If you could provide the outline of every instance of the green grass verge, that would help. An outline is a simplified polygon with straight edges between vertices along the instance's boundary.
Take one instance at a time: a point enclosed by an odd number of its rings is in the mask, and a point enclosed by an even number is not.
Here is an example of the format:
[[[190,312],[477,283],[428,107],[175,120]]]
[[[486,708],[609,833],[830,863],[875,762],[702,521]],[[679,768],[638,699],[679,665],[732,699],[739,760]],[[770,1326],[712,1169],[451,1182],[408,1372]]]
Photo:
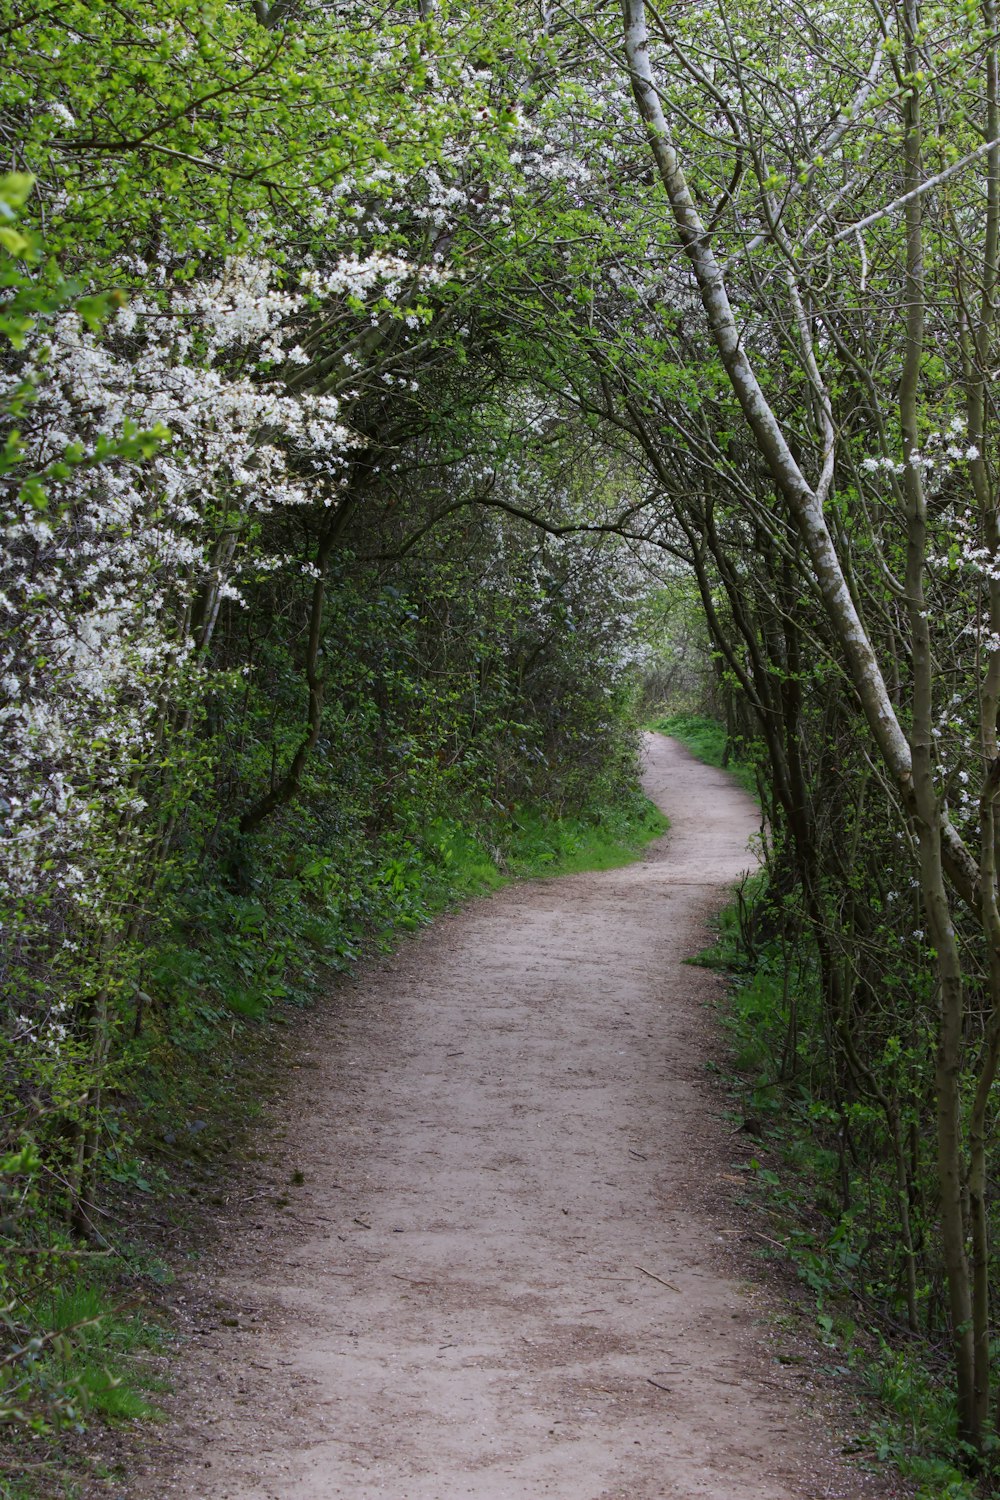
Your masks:
[[[646,724],[648,729],[675,738],[702,762],[727,771],[748,792],[756,798],[758,794],[757,778],[753,766],[735,757],[729,744],[725,726],[715,719],[695,714],[680,713],[660,717]]]
[[[667,831],[670,821],[650,802],[633,816],[611,813],[598,821],[585,821],[577,818],[545,819],[533,814],[520,818],[511,858],[512,872],[517,875],[556,876],[617,868],[633,862],[647,844]]]
[[[159,1411],[148,1398],[157,1388],[157,1383],[136,1355],[163,1347],[163,1331],[131,1304],[127,1290],[119,1284],[114,1286],[77,1285],[61,1288],[37,1308],[37,1323],[54,1335],[55,1353],[49,1357],[53,1375],[79,1392],[81,1414],[94,1413],[117,1420],[155,1417]]]
[[[0,1500],[75,1500],[87,1478],[99,1474],[77,1442],[90,1425],[118,1426],[161,1416],[155,1399],[167,1384],[151,1367],[148,1356],[162,1351],[167,1343],[164,1328],[147,1310],[143,1284],[152,1275],[113,1256],[80,1255],[77,1260],[68,1245],[59,1245],[60,1254],[33,1258],[22,1278],[22,1295],[9,1302],[4,1318],[11,1339],[0,1379]]]
[[[457,822],[439,820],[428,829],[423,840],[422,897],[418,919],[402,925],[420,926],[437,912],[472,896],[486,893],[519,878],[552,877],[619,867],[637,860],[648,843],[667,832],[669,821],[649,799],[636,795],[625,806],[596,808],[579,815],[549,816],[531,808],[514,809],[503,825],[480,834]],[[391,928],[385,934],[392,941]]]
[[[665,834],[670,821],[646,798],[638,798],[626,809],[610,808],[580,816],[549,817],[531,809],[515,811],[503,844],[488,848],[458,828],[448,833],[452,894],[464,895],[493,888],[512,878],[553,877],[620,867],[635,861],[649,842]]]

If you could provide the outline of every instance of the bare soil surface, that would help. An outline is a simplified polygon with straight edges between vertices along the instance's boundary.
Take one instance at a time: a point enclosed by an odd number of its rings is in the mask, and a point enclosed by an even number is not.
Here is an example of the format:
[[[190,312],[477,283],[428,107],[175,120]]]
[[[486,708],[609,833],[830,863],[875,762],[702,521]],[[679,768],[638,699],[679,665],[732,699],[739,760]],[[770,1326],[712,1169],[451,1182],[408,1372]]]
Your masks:
[[[272,1187],[259,1167],[231,1192],[225,1238],[180,1290],[190,1309],[190,1344],[181,1359],[173,1414],[130,1493],[153,1500],[335,1500],[815,1500],[893,1494],[888,1484],[849,1466],[826,1423],[828,1399],[811,1368],[777,1363],[767,1293],[750,1289],[733,1247],[745,1233],[731,1161],[747,1142],[734,1141],[722,1091],[705,1064],[720,1045],[707,1005],[720,993],[717,976],[682,963],[710,940],[706,922],[752,857],[746,848],[758,822],[751,801],[723,774],[696,762],[674,742],[650,735],[645,785],[673,825],[640,862],[620,870],[517,884],[448,916],[310,1015],[282,1105],[283,1122],[267,1140]]]

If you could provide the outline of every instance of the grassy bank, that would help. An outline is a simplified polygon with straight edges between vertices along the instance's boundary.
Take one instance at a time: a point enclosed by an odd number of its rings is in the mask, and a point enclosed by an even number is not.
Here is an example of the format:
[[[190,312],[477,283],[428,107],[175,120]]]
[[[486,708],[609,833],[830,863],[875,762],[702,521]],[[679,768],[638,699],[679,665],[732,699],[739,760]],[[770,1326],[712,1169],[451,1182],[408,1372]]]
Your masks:
[[[581,816],[551,817],[530,809],[517,811],[512,818],[510,834],[504,845],[494,845],[491,851],[475,839],[466,843],[472,858],[471,868],[463,874],[461,889],[474,892],[476,888],[465,876],[478,874],[484,890],[511,878],[550,877],[615,868],[635,861],[647,843],[666,832],[669,821],[652,803],[641,797],[628,806],[599,808]]]

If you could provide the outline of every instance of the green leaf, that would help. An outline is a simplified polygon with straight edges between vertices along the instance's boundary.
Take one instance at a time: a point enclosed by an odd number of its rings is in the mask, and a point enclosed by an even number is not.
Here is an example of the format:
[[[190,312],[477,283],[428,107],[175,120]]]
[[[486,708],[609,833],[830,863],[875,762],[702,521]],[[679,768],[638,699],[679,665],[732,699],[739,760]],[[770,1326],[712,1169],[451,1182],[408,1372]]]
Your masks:
[[[30,239],[20,231],[8,226],[1,226],[0,231],[0,244],[11,254],[22,258],[33,246]]]

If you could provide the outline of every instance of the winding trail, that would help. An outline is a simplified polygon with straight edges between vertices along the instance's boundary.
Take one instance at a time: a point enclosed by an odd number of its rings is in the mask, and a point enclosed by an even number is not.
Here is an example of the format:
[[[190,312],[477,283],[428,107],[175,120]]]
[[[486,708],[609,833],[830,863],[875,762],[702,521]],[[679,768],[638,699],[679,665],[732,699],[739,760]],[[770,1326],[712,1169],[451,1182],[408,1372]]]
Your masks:
[[[305,1184],[287,1189],[291,1214],[235,1204],[226,1256],[202,1274],[224,1296],[230,1314],[196,1332],[176,1405],[182,1414],[134,1494],[216,1500],[714,1500],[811,1500],[888,1493],[844,1464],[808,1407],[810,1384],[774,1363],[724,1240],[734,1141],[720,1117],[724,1100],[705,1064],[715,1042],[704,1004],[719,992],[715,975],[681,963],[707,942],[705,922],[745,867],[757,819],[751,803],[723,774],[699,764],[673,742],[650,735],[645,784],[673,826],[640,863],[615,871],[518,884],[447,917],[310,1017],[306,1048],[287,1091],[285,1132],[270,1141],[276,1193],[297,1169]]]

